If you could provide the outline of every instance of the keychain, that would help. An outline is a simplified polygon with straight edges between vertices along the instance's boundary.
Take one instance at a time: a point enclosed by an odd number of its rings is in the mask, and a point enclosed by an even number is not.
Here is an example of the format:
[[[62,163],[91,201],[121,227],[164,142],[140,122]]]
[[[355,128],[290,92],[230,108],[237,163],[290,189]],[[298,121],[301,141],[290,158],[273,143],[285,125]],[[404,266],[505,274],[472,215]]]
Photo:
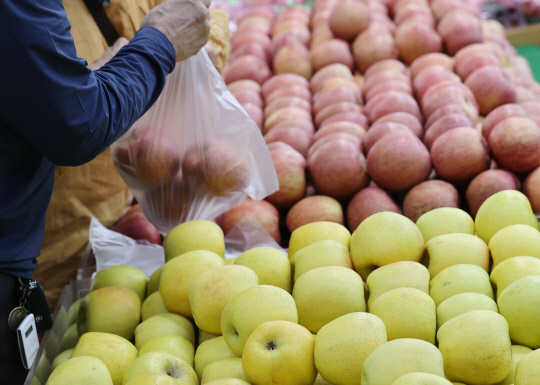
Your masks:
[[[10,329],[15,332],[19,326],[29,313],[25,306],[29,289],[29,285],[25,285],[19,277],[19,281],[21,285],[22,291],[21,297],[19,299],[19,306],[13,309],[10,313],[8,317],[8,324]]]

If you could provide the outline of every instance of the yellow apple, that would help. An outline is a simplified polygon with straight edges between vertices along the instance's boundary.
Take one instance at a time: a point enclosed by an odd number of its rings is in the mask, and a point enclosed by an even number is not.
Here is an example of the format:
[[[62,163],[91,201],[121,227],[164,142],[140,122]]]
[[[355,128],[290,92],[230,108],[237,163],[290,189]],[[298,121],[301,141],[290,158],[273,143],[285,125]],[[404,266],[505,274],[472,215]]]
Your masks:
[[[475,310],[490,310],[498,313],[498,306],[494,300],[484,294],[471,292],[467,292],[454,295],[443,301],[439,305],[436,310],[437,316],[437,329],[441,327],[444,323],[453,318],[464,313]]]
[[[135,377],[128,382],[124,385],[178,385],[178,381],[174,378],[166,374],[153,374],[151,375]]]
[[[517,280],[526,276],[535,275],[540,275],[540,259],[538,258],[527,256],[517,256],[505,260],[492,269],[490,280],[496,289],[497,297],[498,298],[504,289],[509,285]]]
[[[227,265],[231,265],[235,263],[235,260],[238,258],[236,257],[234,258],[229,258],[225,260],[225,264]]]
[[[38,362],[34,375],[36,377],[39,379],[40,383],[45,384],[47,380],[51,373],[51,364],[46,354],[42,354],[42,355]]]
[[[244,373],[249,383],[261,385],[312,385],[316,379],[317,373],[314,362],[314,349],[315,339],[309,330],[300,325],[287,321],[269,321],[258,326],[247,340],[242,358],[242,365]]]
[[[380,318],[384,323],[386,327],[388,341],[401,338],[413,338],[423,340],[435,344],[436,324],[436,308],[433,299],[423,291],[413,288],[404,287],[393,289],[379,296],[371,305],[370,312]]]
[[[319,373],[313,385],[332,385],[332,384],[325,380]]]
[[[398,378],[392,385],[451,385],[452,383],[443,377],[434,374],[419,372],[415,372],[413,373],[409,373],[405,375]]]
[[[315,364],[318,371],[325,381],[332,383],[346,385],[355,385],[360,383],[361,372],[364,361],[377,347],[387,342],[387,337],[385,325],[381,319],[375,315],[363,312],[354,312],[342,316],[332,321],[320,329],[315,338]]]
[[[128,340],[133,338],[135,329],[140,322],[141,316],[141,300],[137,293],[128,288],[111,286],[90,291],[83,299],[80,305],[77,326],[79,335],[89,332],[102,332],[116,334]]]
[[[539,223],[534,214],[528,199],[524,194],[516,190],[504,190],[494,194],[485,200],[480,207],[475,218],[475,229],[478,236],[488,245],[492,237],[500,230],[508,226],[516,224],[522,224],[529,225],[540,231]]]
[[[242,358],[236,357],[215,361],[207,365],[203,372],[201,380],[201,385],[222,378],[236,378],[242,380],[247,381],[242,368]]]
[[[201,330],[199,330],[197,342],[198,345],[202,344],[204,341],[215,338],[219,337],[221,335],[217,335],[205,332]]]
[[[227,303],[239,293],[246,288],[258,285],[258,277],[254,271],[244,266],[238,265],[224,265],[212,269],[201,274],[195,278],[189,287],[188,292],[189,302],[196,325],[202,330],[212,334],[221,334],[221,315]]]
[[[515,380],[514,384],[517,385],[540,384],[540,350],[537,349],[527,354],[521,358],[516,367]]]
[[[476,265],[468,264],[459,264],[448,267],[435,276],[430,282],[430,295],[435,302],[436,306],[445,300],[457,294],[468,292],[480,293],[486,295],[492,299],[494,299],[493,289],[490,283],[488,273],[482,268]]]
[[[422,235],[416,224],[403,215],[387,211],[374,214],[365,219],[352,234],[350,244],[350,249],[352,261],[355,269],[360,275],[365,281],[369,274],[378,267],[401,261],[420,261],[424,250],[424,243]]]
[[[222,335],[218,337],[205,341],[199,345],[195,352],[194,361],[194,367],[199,378],[202,378],[202,374],[206,366],[210,363],[228,358],[233,358],[237,356],[230,350]]]
[[[437,339],[439,343],[439,348],[444,360],[444,372],[450,381],[458,381],[470,384],[494,384],[504,379],[510,372],[512,359],[511,354],[511,343],[508,331],[508,322],[498,313],[487,310],[474,310],[457,316],[444,323],[437,332]]]
[[[145,299],[142,304],[141,311],[141,316],[142,322],[149,318],[155,315],[160,314],[169,313],[163,302],[163,300],[159,291],[153,293]]]
[[[500,295],[498,299],[498,304],[500,313],[508,322],[510,329],[510,336],[513,343],[526,346],[533,349],[540,348],[540,309],[540,275],[533,275],[518,279],[507,287]]]
[[[114,334],[97,332],[88,332],[81,336],[72,354],[72,357],[92,356],[101,360],[107,367],[110,373],[114,385],[121,385],[125,372],[130,365],[138,356],[138,351],[132,343],[124,338]]]
[[[430,277],[428,269],[423,265],[417,262],[407,261],[399,261],[383,266],[370,273],[366,281],[366,285],[369,292],[368,305],[368,309],[374,301],[381,295],[390,290],[402,287],[408,287],[415,288],[429,294],[429,287]]]
[[[289,245],[289,260],[299,250],[313,243],[321,240],[330,239],[335,240],[343,244],[347,248],[349,248],[351,235],[348,229],[343,225],[333,222],[321,221],[306,224],[294,230],[291,234]]]
[[[82,298],[78,298],[69,308],[67,314],[67,325],[69,326],[77,323],[79,308],[82,301]]]
[[[71,348],[61,352],[53,361],[51,364],[51,371],[53,371],[62,363],[66,361],[71,358],[72,358],[72,354],[74,350],[75,349]]]
[[[493,269],[502,262],[512,257],[521,256],[528,256],[535,257],[540,259],[540,231],[533,227],[523,224],[517,224],[505,227],[494,234],[489,243],[489,247],[493,260]]]
[[[166,261],[170,260],[177,256],[193,250],[206,250],[211,251],[219,255],[223,258],[225,257],[225,246],[223,230],[214,222],[207,220],[192,220],[180,224],[169,231],[164,238],[163,245]]]
[[[196,373],[190,365],[178,357],[166,352],[158,351],[152,351],[144,354],[135,359],[128,368],[124,376],[122,384],[125,385],[134,378],[157,374],[165,374],[175,379],[179,385],[198,385],[198,379]]]
[[[303,274],[308,271],[319,267],[330,266],[343,266],[352,269],[353,267],[348,248],[338,241],[332,240],[322,240],[313,243],[297,251],[291,258],[291,264],[294,265],[294,282]]]
[[[148,281],[146,274],[141,270],[133,266],[125,265],[115,265],[103,269],[97,272],[92,284],[91,290],[99,289],[104,287],[115,286],[125,287],[134,291],[139,296],[141,303],[145,299]]]
[[[431,279],[435,277],[441,271],[450,266],[460,264],[469,264],[478,265],[488,272],[490,263],[490,251],[485,243],[475,235],[458,233],[447,234],[436,236],[426,243],[425,257],[428,257],[428,268]]]
[[[39,379],[34,375],[31,380],[30,385],[41,385],[41,383]]]
[[[437,236],[445,234],[460,233],[475,235],[475,230],[474,221],[470,215],[470,214],[463,210],[451,207],[440,207],[426,212],[417,219],[416,224],[422,234],[425,243]]]
[[[422,340],[408,338],[404,338],[387,342],[374,350],[364,362],[361,374],[361,385],[392,385],[395,380],[408,373],[419,372],[429,373],[444,377],[444,370],[443,357],[437,348],[432,344]]]
[[[135,330],[135,345],[138,350],[147,342],[156,337],[164,335],[179,335],[185,338],[195,346],[195,333],[193,325],[190,320],[185,317],[172,313],[166,313],[153,316],[140,323]]]
[[[69,326],[60,340],[60,344],[59,349],[62,353],[64,351],[75,347],[79,339],[79,336],[77,328],[77,324],[73,324]]]
[[[253,330],[263,323],[268,321],[283,320],[298,323],[298,314],[295,301],[291,295],[283,289],[275,286],[267,285],[258,285],[247,288],[239,293],[226,304],[221,316],[221,328],[223,336],[230,349],[239,357],[242,357],[242,353],[246,342]]]
[[[510,372],[505,379],[495,385],[511,385],[515,383],[515,379],[516,369],[519,362],[523,357],[533,350],[525,346],[517,345],[512,345],[511,349],[512,351],[512,366]],[[538,361],[537,365],[540,363]]]
[[[152,339],[143,344],[139,350],[139,356],[151,351],[164,351],[180,358],[193,367],[194,347],[192,343],[185,338],[179,335],[162,335]]]
[[[148,281],[146,297],[148,297],[155,292],[159,290],[159,287],[162,270],[163,266],[154,271],[151,275]]]
[[[250,385],[249,383],[243,380],[235,378],[220,378],[207,383],[205,384],[208,385]]]
[[[188,296],[188,289],[193,280],[203,273],[216,267],[225,265],[225,263],[222,257],[213,252],[205,250],[195,250],[183,254],[170,260],[164,265],[162,270],[159,289],[165,308],[170,312],[178,314],[192,319],[192,314]]]
[[[255,247],[244,252],[234,260],[234,264],[246,266],[254,271],[257,275],[259,279],[259,284],[264,285],[271,285],[279,287],[289,292],[291,291],[291,267],[287,255],[275,248],[271,247]]]
[[[49,336],[46,343],[45,350],[45,354],[49,361],[49,364],[60,352],[59,346],[60,342],[58,336],[55,331],[55,329],[51,329],[49,333]]]
[[[298,323],[313,333],[317,333],[319,329],[331,321],[343,315],[353,312],[361,312],[366,310],[366,305],[364,297],[364,287],[362,279],[354,270],[339,266],[328,266],[316,268],[305,273],[295,282],[292,295],[298,310]]]
[[[113,382],[107,366],[99,359],[91,356],[84,356],[82,357],[74,357],[67,360],[58,366],[51,374],[45,384],[48,385],[71,385],[75,384],[96,385],[113,385]]]

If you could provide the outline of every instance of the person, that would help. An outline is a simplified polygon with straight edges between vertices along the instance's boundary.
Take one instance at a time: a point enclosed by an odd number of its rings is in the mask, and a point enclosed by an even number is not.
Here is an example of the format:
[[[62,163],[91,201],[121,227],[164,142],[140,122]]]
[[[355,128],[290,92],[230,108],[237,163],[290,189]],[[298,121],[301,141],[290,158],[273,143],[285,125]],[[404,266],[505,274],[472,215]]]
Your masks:
[[[169,0],[152,9],[142,20],[140,29],[129,43],[124,45],[113,58],[98,70],[92,71],[85,60],[77,57],[69,22],[61,1],[4,0],[0,4],[0,44],[3,54],[0,60],[0,143],[0,369],[3,374],[3,383],[23,384],[27,373],[22,364],[15,333],[8,326],[8,316],[11,310],[20,304],[16,292],[19,279],[31,280],[43,238],[45,214],[53,187],[56,166],[76,166],[88,162],[104,151],[128,129],[153,103],[162,91],[167,74],[171,72],[176,62],[196,54],[208,41],[209,29],[209,0]]]
[[[132,202],[132,196],[128,187],[116,170],[108,148],[91,161],[78,167],[57,167],[52,195],[45,217],[45,231],[37,266],[34,271],[33,278],[41,283],[46,295],[51,311],[55,309],[64,287],[77,277],[77,273],[88,244],[90,219],[94,216],[104,227],[109,227],[117,221]],[[112,0],[109,6],[102,7],[121,38],[109,48],[83,0],[62,0],[70,24],[78,57],[86,59],[91,69],[98,69],[114,56],[122,46],[132,39],[146,14],[153,8],[165,0]],[[227,11],[215,8],[210,10],[210,28],[209,41],[204,48],[213,60],[218,72],[222,69],[230,53],[230,47]]]

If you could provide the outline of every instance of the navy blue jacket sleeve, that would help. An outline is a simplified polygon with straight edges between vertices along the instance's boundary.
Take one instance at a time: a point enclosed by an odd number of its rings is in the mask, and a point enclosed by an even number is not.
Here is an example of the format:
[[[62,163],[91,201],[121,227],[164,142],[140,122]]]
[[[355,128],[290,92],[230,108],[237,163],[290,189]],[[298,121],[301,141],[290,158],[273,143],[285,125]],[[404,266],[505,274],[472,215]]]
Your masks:
[[[84,164],[106,149],[117,139],[154,103],[163,88],[167,74],[171,72],[175,64],[175,52],[169,40],[157,29],[150,27],[141,28],[128,45],[124,46],[113,59],[99,70],[92,72],[87,66],[86,61],[77,57],[68,19],[63,8],[61,0],[2,0],[0,4],[0,46],[2,50],[0,57],[0,115],[5,124],[11,126],[54,164],[70,166]]]

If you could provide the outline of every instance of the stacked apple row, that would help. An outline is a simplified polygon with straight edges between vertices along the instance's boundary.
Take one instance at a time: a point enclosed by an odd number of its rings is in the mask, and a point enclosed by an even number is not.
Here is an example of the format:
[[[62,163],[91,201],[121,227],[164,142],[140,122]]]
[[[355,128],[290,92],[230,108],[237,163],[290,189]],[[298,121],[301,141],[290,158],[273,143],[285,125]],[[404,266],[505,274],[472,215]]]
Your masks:
[[[281,250],[269,247],[253,247],[234,259],[224,259],[224,235],[219,226],[212,221],[196,220],[177,225],[163,240],[166,263],[148,278],[139,269],[121,264],[97,272],[91,291],[68,310],[65,323],[70,324],[63,336],[55,336],[60,346],[53,346],[54,338],[49,337],[47,356],[53,361],[47,385],[72,384],[84,377],[88,384],[174,384],[177,379],[181,384],[242,385],[374,384],[378,385],[419,384],[531,384],[540,381],[540,328],[537,321],[540,314],[540,226],[525,195],[512,189],[493,194],[482,204],[474,221],[468,213],[458,208],[438,208],[422,215],[416,224],[399,213],[379,212],[365,219],[354,232],[335,222],[315,222],[301,226],[292,233],[287,257]]]

